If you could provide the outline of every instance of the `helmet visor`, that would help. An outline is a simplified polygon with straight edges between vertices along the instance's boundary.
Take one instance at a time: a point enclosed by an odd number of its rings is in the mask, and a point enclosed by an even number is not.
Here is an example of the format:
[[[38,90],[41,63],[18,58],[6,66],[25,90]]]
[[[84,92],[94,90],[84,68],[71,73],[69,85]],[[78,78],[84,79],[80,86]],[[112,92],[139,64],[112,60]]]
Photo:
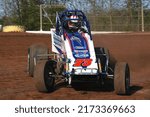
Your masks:
[[[68,26],[71,27],[78,27],[76,28],[80,27],[81,22],[77,20],[71,20],[68,22]]]

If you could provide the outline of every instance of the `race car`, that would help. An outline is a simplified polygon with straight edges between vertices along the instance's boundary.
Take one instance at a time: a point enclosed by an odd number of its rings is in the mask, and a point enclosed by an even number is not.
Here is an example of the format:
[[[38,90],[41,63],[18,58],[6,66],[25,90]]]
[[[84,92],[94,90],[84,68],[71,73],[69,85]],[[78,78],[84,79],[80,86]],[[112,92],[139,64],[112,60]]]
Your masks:
[[[66,10],[56,14],[56,28],[51,30],[52,52],[49,54],[48,49],[44,44],[37,44],[31,45],[28,51],[28,71],[29,75],[34,77],[36,87],[37,87],[38,91],[45,92],[51,92],[55,90],[55,87],[58,82],[63,80],[63,81],[68,83],[68,85],[72,85],[74,83],[83,82],[85,83],[91,81],[91,83],[95,82],[100,84],[98,85],[103,85],[107,79],[113,79],[115,92],[118,94],[129,94],[130,84],[130,74],[129,65],[125,62],[112,62],[109,53],[108,49],[101,47],[94,47],[93,40],[91,33],[89,22],[83,12],[79,10]]]

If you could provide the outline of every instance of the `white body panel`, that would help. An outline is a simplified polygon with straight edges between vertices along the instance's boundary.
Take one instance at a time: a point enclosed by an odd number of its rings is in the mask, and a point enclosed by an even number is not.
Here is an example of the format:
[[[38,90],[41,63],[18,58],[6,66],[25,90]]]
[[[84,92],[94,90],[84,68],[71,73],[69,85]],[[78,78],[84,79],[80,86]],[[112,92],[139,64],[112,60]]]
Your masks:
[[[52,51],[55,53],[60,54],[64,54],[65,52],[65,48],[63,36],[59,37],[61,36],[56,35],[55,29],[51,29],[51,33],[52,45]],[[57,50],[60,49],[62,53],[59,53],[61,52]]]
[[[71,45],[69,41],[69,37],[68,39],[64,39],[63,35],[60,36],[56,35],[55,31],[53,28],[51,31],[52,35],[51,33],[52,45],[52,51],[60,55],[62,54],[66,54],[67,59],[69,59],[70,60],[68,72],[70,72],[71,73],[74,68],[75,72],[74,73],[78,75],[92,75],[97,74],[98,68],[98,66],[96,62],[96,58],[94,48],[93,40],[91,40],[89,35],[86,33],[84,33],[84,37],[86,38],[87,43],[90,56],[90,58],[89,58],[91,61],[90,65],[89,65],[85,68],[84,66],[84,68],[81,66],[74,66],[75,62],[76,62],[76,58],[73,55],[72,48],[71,50]],[[59,50],[60,48],[61,52]],[[84,57],[83,60],[84,62]]]
[[[75,67],[73,66],[75,62],[76,59],[73,57],[72,50],[70,44],[70,43],[67,38],[64,42],[65,42],[65,43],[67,58],[71,60],[71,63],[69,65],[69,72],[71,72],[73,68],[75,70],[75,74],[80,75],[84,74],[89,75],[87,74],[92,75],[93,75],[97,73],[98,67],[96,62],[96,58],[94,48],[93,40],[91,40],[88,34],[85,34],[86,39],[87,37],[87,42],[89,46],[90,58],[91,60],[92,58],[92,61],[90,65],[85,68],[81,67],[83,66]]]

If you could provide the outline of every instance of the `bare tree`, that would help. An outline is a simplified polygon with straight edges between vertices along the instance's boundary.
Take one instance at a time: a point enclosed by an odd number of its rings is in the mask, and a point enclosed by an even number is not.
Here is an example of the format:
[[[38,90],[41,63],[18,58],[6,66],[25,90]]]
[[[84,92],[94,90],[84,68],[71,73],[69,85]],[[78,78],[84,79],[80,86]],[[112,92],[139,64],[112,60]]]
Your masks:
[[[113,25],[112,20],[112,11],[113,7],[112,9],[113,5],[112,0],[109,0],[109,11],[110,23],[110,31],[114,30],[112,28],[112,23]]]
[[[130,25],[132,21],[132,8],[131,3],[132,5],[131,0],[127,0],[127,4],[128,14],[128,24]]]

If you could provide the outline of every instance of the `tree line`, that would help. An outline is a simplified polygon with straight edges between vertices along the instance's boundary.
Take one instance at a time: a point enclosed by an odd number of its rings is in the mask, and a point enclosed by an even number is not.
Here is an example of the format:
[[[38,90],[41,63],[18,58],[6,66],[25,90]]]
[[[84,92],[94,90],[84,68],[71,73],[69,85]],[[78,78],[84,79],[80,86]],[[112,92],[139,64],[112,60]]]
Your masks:
[[[41,4],[46,5],[42,8],[44,8],[47,13],[47,15],[43,10],[43,25],[44,30],[49,30],[49,28],[53,26],[52,25],[46,17],[45,19],[45,15],[49,16],[53,23],[55,23],[55,15],[56,11],[60,11],[65,9],[66,8],[70,9],[75,8],[83,10],[86,14],[91,24],[92,30],[99,30],[104,31],[102,30],[117,31],[141,31],[142,23],[142,7],[144,10],[143,9],[144,23],[144,27],[146,31],[150,30],[149,26],[150,24],[150,1],[148,0],[83,0],[85,1],[79,0],[1,0],[2,2],[1,7],[3,10],[3,15],[0,20],[0,22],[4,25],[16,24],[23,25],[25,26],[27,30],[39,30],[40,23],[39,20],[40,20],[39,5]],[[58,7],[53,7],[59,4],[65,6]]]
[[[1,7],[3,10],[3,14],[4,14],[2,18],[1,19],[1,23],[4,25],[10,25],[17,24],[25,26],[27,30],[39,30],[39,29],[40,21],[39,23],[40,17],[40,9],[39,5],[44,4],[50,4],[48,5],[56,4],[54,5],[58,4],[58,1],[56,0],[51,1],[49,0],[1,0],[2,2]],[[64,10],[64,7],[60,6],[62,7],[53,7],[46,8],[47,14],[55,14],[55,11],[60,11]],[[51,25],[47,19],[43,19],[47,21],[42,21],[44,22],[48,25],[44,27],[46,31],[47,30],[50,30],[48,29],[52,26]],[[44,12],[43,15],[45,15]],[[53,20],[55,19],[53,18],[52,18]]]

